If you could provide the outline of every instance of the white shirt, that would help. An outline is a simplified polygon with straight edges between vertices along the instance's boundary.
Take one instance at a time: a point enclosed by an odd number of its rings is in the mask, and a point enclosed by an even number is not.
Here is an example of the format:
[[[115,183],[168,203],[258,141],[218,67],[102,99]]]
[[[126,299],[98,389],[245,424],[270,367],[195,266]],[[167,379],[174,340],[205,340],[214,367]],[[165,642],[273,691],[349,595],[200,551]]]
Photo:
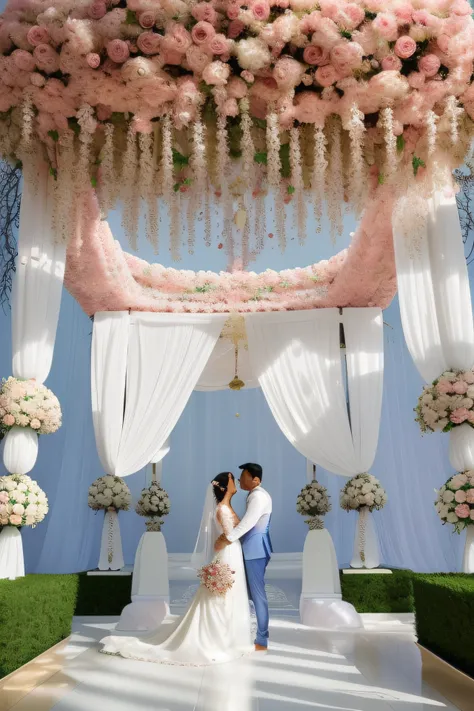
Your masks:
[[[237,526],[225,538],[232,543],[242,537],[256,525],[262,516],[272,514],[272,501],[271,497],[265,489],[260,485],[251,491],[247,499],[247,509],[245,515]]]

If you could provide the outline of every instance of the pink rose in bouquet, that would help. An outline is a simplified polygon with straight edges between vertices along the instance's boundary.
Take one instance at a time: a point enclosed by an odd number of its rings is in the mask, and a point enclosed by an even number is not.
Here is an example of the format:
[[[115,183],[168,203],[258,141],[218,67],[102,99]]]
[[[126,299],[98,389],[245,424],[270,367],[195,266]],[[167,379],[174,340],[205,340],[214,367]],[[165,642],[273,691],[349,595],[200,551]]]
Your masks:
[[[318,68],[315,73],[315,79],[321,86],[326,87],[332,86],[337,80],[339,76],[335,68],[330,64],[323,66]]]
[[[129,57],[130,52],[127,43],[122,40],[118,39],[114,39],[107,44],[107,53],[110,59],[114,62],[120,64],[124,63]]]
[[[468,384],[462,381],[457,381],[453,383],[453,390],[456,394],[461,395],[465,394],[468,389]]]
[[[140,26],[144,29],[150,29],[154,26],[156,19],[156,14],[154,10],[150,9],[151,10],[145,10],[139,14],[138,18]]]
[[[469,505],[465,504],[458,504],[455,508],[454,512],[458,517],[459,518],[464,519],[469,518],[470,514],[470,509]]]
[[[383,70],[390,70],[399,71],[402,67],[402,63],[399,57],[393,54],[390,54],[382,59],[381,65]]]
[[[148,55],[153,55],[159,52],[162,39],[161,35],[153,32],[143,32],[138,36],[137,41],[137,45],[140,51]],[[126,60],[120,60],[121,62]]]
[[[395,41],[398,36],[398,26],[396,17],[391,13],[387,12],[377,13],[377,17],[373,21],[372,26],[381,37],[388,41]]]
[[[107,8],[106,4],[104,0],[94,0],[94,2],[89,6],[88,11],[89,17],[94,20],[98,20],[105,16],[107,12]]]
[[[461,424],[467,420],[469,415],[469,411],[465,408],[458,408],[450,414],[450,419],[453,424]]]
[[[235,571],[232,571],[229,565],[221,562],[217,560],[204,567],[199,570],[198,575],[202,585],[213,595],[224,596],[232,587],[234,583],[234,579]]]
[[[455,501],[458,503],[465,503],[467,499],[467,496],[465,491],[461,489],[460,489],[455,492]]]
[[[211,2],[199,2],[192,8],[191,13],[192,15],[198,22],[203,21],[215,25],[217,21],[217,14]]]
[[[322,48],[311,44],[307,46],[304,50],[303,54],[303,58],[305,62],[311,65],[323,65],[329,63],[329,51]]]
[[[21,49],[17,49],[12,52],[11,57],[14,63],[17,68],[23,71],[32,72],[36,67],[36,63],[33,55],[29,52]]]
[[[401,37],[396,41],[394,49],[395,53],[402,59],[407,59],[415,53],[416,49],[416,42],[409,36],[406,35]]]
[[[192,39],[195,44],[199,46],[207,45],[212,38],[215,34],[215,30],[213,26],[208,22],[203,21],[199,21],[193,28],[191,32]]]
[[[28,43],[34,47],[39,45],[48,43],[50,39],[48,29],[44,26],[33,25],[28,31],[27,36]]]

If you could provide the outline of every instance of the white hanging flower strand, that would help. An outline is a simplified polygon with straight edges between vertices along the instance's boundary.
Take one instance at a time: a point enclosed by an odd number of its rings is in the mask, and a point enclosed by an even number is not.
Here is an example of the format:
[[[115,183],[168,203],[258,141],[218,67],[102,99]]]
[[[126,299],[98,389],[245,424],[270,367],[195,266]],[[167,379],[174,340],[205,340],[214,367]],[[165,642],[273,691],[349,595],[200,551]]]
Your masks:
[[[140,197],[136,190],[137,174],[137,150],[136,135],[131,121],[127,131],[127,140],[124,158],[122,163],[121,186],[121,193],[123,202],[122,223],[125,232],[133,249],[137,250],[137,238],[140,207]]]
[[[299,135],[299,129],[293,126],[290,131],[290,156],[291,178],[291,187],[295,190],[296,200],[297,230],[300,245],[304,243],[306,219],[306,214],[304,196],[304,190],[300,144]]]
[[[449,121],[451,142],[455,145],[459,139],[459,126],[460,118],[464,112],[463,108],[459,106],[458,99],[452,95],[446,99],[445,115]]]
[[[242,144],[242,161],[243,165],[242,174],[242,178],[247,188],[251,185],[252,172],[254,164],[254,159],[255,149],[251,131],[252,121],[249,112],[249,102],[247,98],[243,98],[240,102],[241,115],[242,137],[241,146]]]
[[[311,180],[313,205],[315,218],[317,223],[317,232],[321,231],[322,210],[323,206],[326,177],[326,172],[328,165],[326,158],[326,149],[327,141],[323,127],[316,125],[314,129],[314,143],[313,166],[312,176]]]
[[[352,200],[358,210],[361,210],[365,191],[366,178],[364,168],[363,145],[365,129],[363,120],[364,115],[355,104],[351,107],[348,128],[350,138],[351,152],[351,170],[349,186],[350,186]]]
[[[381,124],[384,129],[384,136],[386,148],[385,176],[388,180],[395,174],[397,167],[397,143],[394,131],[393,111],[389,106],[381,111]]]
[[[329,170],[327,174],[327,178],[328,212],[328,216],[330,220],[330,232],[332,241],[335,242],[338,236],[342,236],[343,227],[341,206],[344,199],[344,188],[341,137],[341,126],[339,118],[333,117],[331,128],[331,140]]]
[[[358,534],[358,545],[360,557],[362,562],[365,567],[365,553],[366,533],[366,529],[368,517],[368,508],[364,506],[359,509]]]
[[[428,155],[432,156],[436,148],[437,130],[437,126],[438,116],[431,109],[427,114],[426,122],[427,128],[427,133]]]
[[[140,153],[139,166],[139,180],[142,190],[142,195],[146,204],[145,227],[147,240],[153,245],[156,254],[158,250],[158,216],[156,196],[153,191],[154,173],[153,161],[152,138],[152,134],[139,133],[139,140]]]
[[[107,213],[113,204],[113,196],[115,192],[115,182],[116,184],[114,165],[114,123],[106,123],[104,127],[105,140],[101,156],[101,171],[102,179],[100,185],[101,202],[103,210]]]

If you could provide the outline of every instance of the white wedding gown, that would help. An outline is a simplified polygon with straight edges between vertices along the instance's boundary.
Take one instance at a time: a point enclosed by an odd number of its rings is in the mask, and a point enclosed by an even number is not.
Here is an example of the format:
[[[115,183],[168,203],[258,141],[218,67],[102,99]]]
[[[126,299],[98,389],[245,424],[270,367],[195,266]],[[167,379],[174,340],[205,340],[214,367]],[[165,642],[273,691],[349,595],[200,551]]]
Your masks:
[[[240,542],[236,541],[219,552],[216,557],[222,562],[228,564],[235,573],[233,586],[224,597],[212,595],[205,586],[200,586],[188,610],[182,618],[168,618],[159,629],[150,636],[141,639],[122,636],[109,636],[101,640],[103,653],[121,656],[127,658],[150,662],[188,666],[203,666],[228,662],[247,655],[252,651],[250,610],[242,551]],[[238,522],[231,509],[221,504],[217,507],[216,518],[218,529],[226,534],[232,530]]]

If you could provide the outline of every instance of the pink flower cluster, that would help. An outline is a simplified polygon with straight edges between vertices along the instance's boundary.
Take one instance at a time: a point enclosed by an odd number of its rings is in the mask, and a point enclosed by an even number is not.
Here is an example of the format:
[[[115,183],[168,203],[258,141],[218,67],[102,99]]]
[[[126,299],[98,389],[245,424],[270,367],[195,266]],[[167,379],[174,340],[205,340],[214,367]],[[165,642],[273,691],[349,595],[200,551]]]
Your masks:
[[[0,429],[6,432],[14,426],[25,427],[30,427],[39,434],[48,434],[56,432],[61,425],[61,410],[59,402],[55,395],[45,386],[37,383],[34,379],[22,380],[10,376],[7,380],[3,379],[0,391]]]
[[[212,595],[225,596],[232,587],[234,583],[234,579],[235,571],[232,571],[229,565],[217,560],[202,568],[198,572],[198,576],[202,584]]]
[[[474,114],[474,89],[471,84],[474,53],[474,25],[468,0],[431,0],[423,6],[409,0],[322,0],[316,4],[313,0],[209,0],[192,4],[179,0],[154,3],[149,0],[127,0],[125,8],[114,0],[58,1],[10,0],[0,20],[0,113],[20,105],[27,94],[39,113],[35,120],[36,133],[45,143],[51,142],[51,132],[68,130],[67,119],[74,118],[82,103],[93,105],[100,121],[107,121],[113,113],[130,112],[142,120],[136,124],[148,132],[151,119],[171,112],[177,128],[194,123],[198,108],[213,92],[220,112],[236,116],[236,100],[248,96],[252,116],[265,119],[269,106],[277,104],[284,127],[295,121],[322,124],[330,114],[345,117],[355,103],[365,115],[374,114],[390,104],[399,134],[408,126],[421,127],[429,110],[440,112],[445,97],[456,96],[472,118]]]
[[[425,386],[415,410],[417,414],[416,420],[419,424],[422,432],[442,431],[447,432],[455,426],[467,423],[474,427],[474,371],[447,371],[430,386]]]
[[[459,534],[467,525],[474,525],[474,470],[469,470],[452,476],[439,491],[435,503],[436,510],[443,523],[451,523]]]
[[[42,521],[48,512],[48,501],[46,496],[35,481],[26,475],[14,474],[0,477],[0,526],[35,526]]]

